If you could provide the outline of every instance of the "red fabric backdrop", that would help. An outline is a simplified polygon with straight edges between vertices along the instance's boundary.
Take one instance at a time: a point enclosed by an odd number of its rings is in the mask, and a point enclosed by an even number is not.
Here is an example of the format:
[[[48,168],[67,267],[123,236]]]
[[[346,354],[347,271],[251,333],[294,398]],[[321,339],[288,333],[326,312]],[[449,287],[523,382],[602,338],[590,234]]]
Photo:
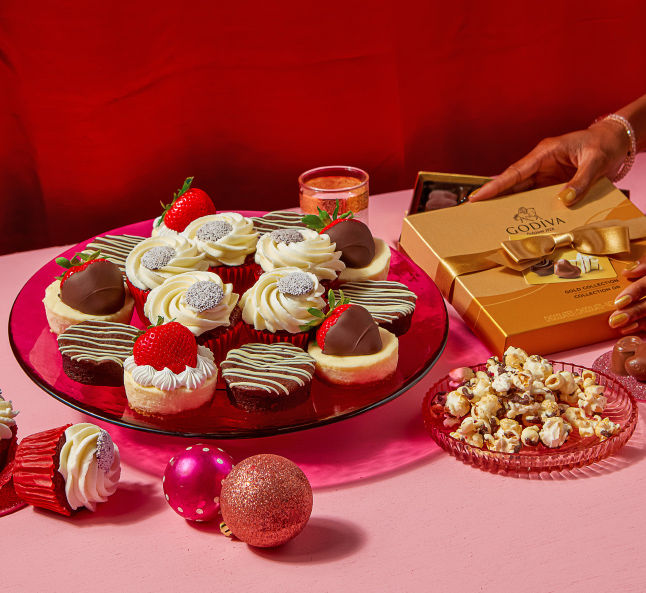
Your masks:
[[[372,193],[412,187],[418,170],[492,175],[527,152],[542,138],[587,125],[598,114],[613,111],[646,91],[646,4],[640,0],[545,1],[538,3],[409,0],[329,0],[325,3],[197,0],[181,3],[140,0],[117,2],[6,0],[0,4],[0,253],[79,241],[96,233],[159,214],[159,200],[169,201],[186,176],[195,175],[195,185],[209,192],[220,209],[253,209],[287,207],[297,204],[297,175],[306,169],[325,164],[353,164],[370,172]]]

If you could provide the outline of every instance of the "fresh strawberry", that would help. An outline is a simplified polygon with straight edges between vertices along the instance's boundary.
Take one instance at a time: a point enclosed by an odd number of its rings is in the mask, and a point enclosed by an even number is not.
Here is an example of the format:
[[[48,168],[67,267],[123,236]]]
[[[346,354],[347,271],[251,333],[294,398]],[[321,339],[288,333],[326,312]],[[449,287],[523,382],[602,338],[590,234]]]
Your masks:
[[[96,251],[90,254],[84,253],[78,253],[70,260],[63,257],[56,258],[56,263],[67,270],[63,275],[57,277],[61,282],[61,288],[66,280],[72,275],[85,270],[91,265],[97,262],[104,262],[109,260],[100,257],[100,251]]]
[[[303,217],[302,222],[309,228],[316,230],[321,234],[331,227],[345,220],[353,219],[353,212],[349,211],[338,217],[338,213],[340,204],[337,198],[335,208],[331,216],[325,211],[318,207],[318,215],[311,214]]]
[[[185,180],[183,187],[179,191],[175,193],[173,201],[167,205],[162,204],[164,210],[157,224],[158,227],[163,221],[167,228],[180,232],[184,231],[187,225],[198,218],[218,213],[211,199],[203,190],[190,187],[194,177],[190,177]]]
[[[168,368],[175,374],[181,373],[187,367],[195,368],[197,364],[197,344],[194,336],[188,328],[175,321],[163,324],[163,318],[159,317],[157,326],[151,326],[135,340],[133,350],[134,360],[137,365],[149,365],[158,370]]]
[[[325,348],[325,337],[332,326],[336,323],[343,312],[355,305],[349,304],[342,304],[344,305],[337,306],[319,327],[316,333],[316,342],[323,351]]]
[[[299,327],[303,331],[308,331],[315,327],[324,325],[328,320],[338,312],[346,309],[349,305],[349,299],[343,295],[342,289],[339,291],[340,295],[340,300],[336,301],[334,291],[330,289],[328,292],[328,309],[327,313],[313,307],[308,309],[308,312],[315,318],[306,324]]]

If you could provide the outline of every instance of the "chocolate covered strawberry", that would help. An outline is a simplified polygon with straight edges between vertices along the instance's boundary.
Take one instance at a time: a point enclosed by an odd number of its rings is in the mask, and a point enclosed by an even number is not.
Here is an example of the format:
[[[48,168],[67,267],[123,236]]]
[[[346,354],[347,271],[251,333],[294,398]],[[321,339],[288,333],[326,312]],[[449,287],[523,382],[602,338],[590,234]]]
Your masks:
[[[351,211],[338,217],[339,204],[338,199],[331,218],[328,213],[319,208],[319,215],[308,215],[303,218],[303,222],[310,228],[317,230],[321,234],[327,234],[335,245],[335,249],[341,252],[341,259],[348,268],[362,268],[367,266],[373,261],[375,254],[375,242],[369,227],[362,222],[354,219]]]
[[[197,368],[197,344],[194,336],[189,329],[177,322],[172,321],[168,323],[162,324],[163,319],[159,317],[157,325],[151,326],[135,340],[133,351],[134,361],[139,366],[149,365],[159,371],[167,368],[178,375],[188,367]]]
[[[121,272],[117,265],[100,256],[100,250],[90,254],[84,253],[77,254],[70,260],[63,257],[56,258],[56,263],[67,270],[63,275],[57,278],[61,281],[60,288],[60,297],[62,302],[72,308],[83,313],[100,316],[114,314],[124,306],[126,295],[123,277]]]
[[[184,231],[187,225],[198,218],[209,215],[216,214],[216,209],[211,199],[203,190],[196,188],[190,188],[194,177],[190,177],[185,180],[183,187],[179,191],[174,193],[174,199],[170,204],[166,205],[162,204],[164,211],[157,221],[156,226],[160,226],[163,222],[167,228],[180,232]]]
[[[351,356],[373,354],[381,350],[382,344],[378,325],[370,313],[363,306],[350,304],[347,298],[340,291],[341,301],[336,301],[334,293],[331,289],[328,294],[329,304],[329,310],[326,315],[315,309],[308,311],[318,318],[306,326],[300,328],[304,330],[317,326],[316,341],[323,353],[335,356]]]

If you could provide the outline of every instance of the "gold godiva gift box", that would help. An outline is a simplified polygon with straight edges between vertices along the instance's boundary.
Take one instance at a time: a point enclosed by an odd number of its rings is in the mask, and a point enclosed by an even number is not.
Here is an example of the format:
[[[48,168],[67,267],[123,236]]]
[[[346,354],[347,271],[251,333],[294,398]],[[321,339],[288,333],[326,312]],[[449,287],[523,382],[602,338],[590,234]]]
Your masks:
[[[627,263],[638,259],[646,253],[646,217],[605,177],[595,184],[584,201],[572,208],[566,207],[556,198],[561,186],[554,186],[482,202],[462,203],[452,207],[409,215],[403,222],[400,248],[432,277],[442,293],[474,332],[499,357],[511,345],[536,354],[547,354],[622,336],[608,326],[608,318],[615,309],[614,301],[618,293],[630,283],[621,274]]]

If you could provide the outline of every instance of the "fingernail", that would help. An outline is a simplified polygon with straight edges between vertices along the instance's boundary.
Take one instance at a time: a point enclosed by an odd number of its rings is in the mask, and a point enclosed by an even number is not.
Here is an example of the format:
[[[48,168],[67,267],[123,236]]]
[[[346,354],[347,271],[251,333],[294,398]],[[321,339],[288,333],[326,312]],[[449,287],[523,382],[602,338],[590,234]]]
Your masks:
[[[624,269],[624,271],[630,271],[636,268],[640,263],[641,262],[629,262]]]
[[[479,192],[481,188],[478,188],[469,194],[468,199],[470,200],[474,197],[475,197],[478,192]]]
[[[576,191],[572,188],[566,188],[559,193],[557,197],[567,206],[572,205],[576,199],[577,195]]]
[[[610,317],[609,324],[611,328],[616,328],[622,325],[628,321],[628,316],[624,313],[620,313]]]
[[[638,322],[633,322],[633,323],[620,329],[621,334],[622,333],[631,333],[636,330],[639,326]]]
[[[632,297],[629,295],[622,295],[624,296],[617,297],[614,302],[614,305],[619,308],[625,307],[627,305],[632,302]]]

